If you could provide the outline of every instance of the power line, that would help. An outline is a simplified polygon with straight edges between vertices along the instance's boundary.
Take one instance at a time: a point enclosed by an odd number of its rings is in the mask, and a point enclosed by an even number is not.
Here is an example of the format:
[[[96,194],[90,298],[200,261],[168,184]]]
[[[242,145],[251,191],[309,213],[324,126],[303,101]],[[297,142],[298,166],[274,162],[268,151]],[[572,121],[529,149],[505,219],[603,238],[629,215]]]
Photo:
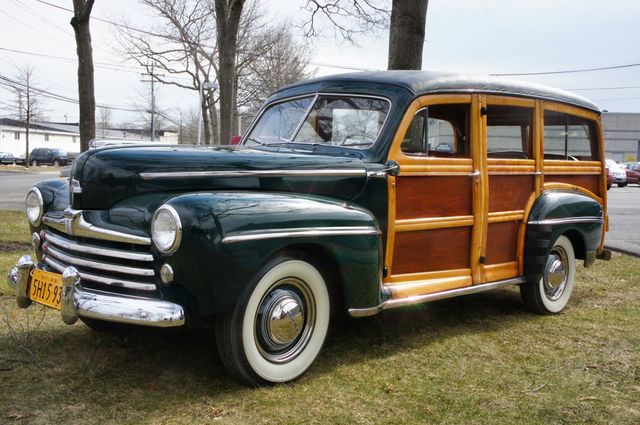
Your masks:
[[[496,76],[522,76],[545,75],[564,74],[573,73],[577,73],[598,71],[607,70],[627,68],[640,66],[640,63],[634,63],[628,64],[604,67],[590,68],[569,70],[555,71],[532,72],[516,73],[493,73],[489,75]]]
[[[30,90],[46,98],[69,103],[78,104],[80,103],[77,99],[65,96],[52,92],[34,87],[30,87]],[[0,85],[13,89],[24,89],[27,87],[22,83],[7,77],[0,74]],[[145,112],[147,111],[121,106],[116,106],[100,104],[96,104],[96,107],[107,109],[117,110],[129,112]]]
[[[616,87],[608,87],[586,88],[568,88],[564,90],[575,91],[590,91],[607,90],[611,90],[632,89],[636,89],[640,88],[640,86],[620,86]]]

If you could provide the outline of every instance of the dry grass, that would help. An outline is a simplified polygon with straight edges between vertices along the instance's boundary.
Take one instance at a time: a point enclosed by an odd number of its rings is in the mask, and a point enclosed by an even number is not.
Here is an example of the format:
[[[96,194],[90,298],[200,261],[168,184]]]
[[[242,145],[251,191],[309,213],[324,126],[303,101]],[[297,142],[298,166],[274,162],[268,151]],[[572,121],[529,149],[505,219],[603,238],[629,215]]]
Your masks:
[[[580,268],[574,295],[565,313],[550,317],[537,316],[524,311],[516,287],[425,305],[410,310],[392,311],[370,319],[344,320],[333,331],[319,359],[302,379],[295,383],[257,389],[242,387],[226,376],[216,354],[212,329],[141,330],[117,335],[97,334],[81,324],[65,326],[54,311],[48,310],[41,326],[32,332],[31,354],[20,348],[6,326],[0,324],[0,423],[38,424],[59,423],[151,424],[226,423],[415,423],[460,424],[550,423],[640,424],[640,260],[616,254],[611,262],[599,262],[589,270]],[[12,297],[0,301],[0,310],[16,324],[37,323],[40,312],[15,308]],[[0,253],[0,267],[14,260],[16,253]]]

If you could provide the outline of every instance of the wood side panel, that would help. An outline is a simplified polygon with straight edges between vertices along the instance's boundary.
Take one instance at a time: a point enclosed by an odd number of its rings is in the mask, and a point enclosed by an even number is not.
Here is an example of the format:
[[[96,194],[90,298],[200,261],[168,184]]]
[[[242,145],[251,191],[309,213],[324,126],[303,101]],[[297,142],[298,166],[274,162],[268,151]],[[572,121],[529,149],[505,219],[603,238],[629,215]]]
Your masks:
[[[471,177],[465,176],[436,176],[430,177],[408,176],[397,176],[396,181],[396,203],[397,209],[396,216],[397,220],[405,219],[472,215]]]
[[[489,212],[523,210],[531,194],[535,189],[535,177],[532,175],[515,175],[511,176],[503,175],[494,175],[489,177]]]
[[[508,221],[510,222],[491,223],[489,226],[487,242],[487,259],[486,264],[497,264],[517,261],[517,252],[518,234],[520,226],[520,222],[516,221]]]
[[[471,234],[471,227],[456,227],[458,228],[437,229],[422,231],[396,233],[395,238],[395,244],[391,275],[457,269],[468,269],[470,265],[469,257]]]
[[[547,183],[556,182],[569,184],[581,187],[588,190],[597,196],[601,196],[600,189],[599,175],[553,175],[545,174],[544,180],[546,184]]]

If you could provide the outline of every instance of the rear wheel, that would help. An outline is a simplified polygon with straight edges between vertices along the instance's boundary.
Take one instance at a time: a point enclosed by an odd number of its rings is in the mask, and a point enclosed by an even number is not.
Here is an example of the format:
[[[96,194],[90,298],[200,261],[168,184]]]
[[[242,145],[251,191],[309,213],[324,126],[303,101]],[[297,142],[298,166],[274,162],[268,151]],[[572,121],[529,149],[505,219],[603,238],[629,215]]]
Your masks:
[[[329,294],[324,277],[315,266],[304,260],[288,256],[279,256],[268,263],[257,275],[252,284],[247,287],[234,307],[218,317],[216,321],[216,342],[221,359],[230,373],[247,384],[256,386],[267,384],[291,381],[299,377],[311,366],[321,349],[327,334],[331,309]]]
[[[560,236],[555,242],[547,257],[542,276],[537,282],[529,281],[520,286],[521,294],[523,301],[528,308],[539,314],[553,314],[561,312],[568,302],[572,292],[574,284],[575,270],[575,254],[570,240],[565,236]]]

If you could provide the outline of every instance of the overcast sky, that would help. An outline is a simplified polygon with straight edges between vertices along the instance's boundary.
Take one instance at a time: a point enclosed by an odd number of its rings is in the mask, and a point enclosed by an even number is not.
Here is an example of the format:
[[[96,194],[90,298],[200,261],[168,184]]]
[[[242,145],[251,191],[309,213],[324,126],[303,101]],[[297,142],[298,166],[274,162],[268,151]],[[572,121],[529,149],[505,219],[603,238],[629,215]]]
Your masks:
[[[425,45],[423,69],[478,73],[526,73],[575,70],[640,64],[640,0],[534,0],[430,0],[427,15],[427,37]],[[13,78],[23,66],[33,65],[37,87],[71,98],[77,98],[75,43],[69,13],[35,0],[2,0],[0,11],[0,75]],[[602,108],[614,112],[640,112],[640,66],[627,66],[622,68],[588,72],[516,77],[571,90],[590,99]],[[91,29],[93,38],[97,103],[132,109],[143,108],[144,83],[139,82],[141,70],[114,52],[114,26],[94,20]],[[321,75],[348,71],[327,66],[379,69],[386,69],[388,33],[382,32],[359,38],[358,48],[335,40],[328,28],[323,38],[310,42],[312,53],[311,66]],[[123,16],[135,27],[148,27],[156,18],[134,0],[96,0],[92,16],[119,21]],[[197,106],[197,93],[170,87],[159,87],[159,107],[176,117],[179,109],[186,110]],[[262,0],[274,21],[299,22],[304,19],[303,0]],[[78,122],[77,104],[44,100],[45,115],[52,121]],[[113,111],[114,121],[142,122],[141,113]],[[0,87],[1,105],[11,101],[16,96]],[[46,0],[69,9],[73,6],[71,0]],[[295,29],[299,40],[305,40],[300,30]],[[6,106],[0,117],[8,116]]]

